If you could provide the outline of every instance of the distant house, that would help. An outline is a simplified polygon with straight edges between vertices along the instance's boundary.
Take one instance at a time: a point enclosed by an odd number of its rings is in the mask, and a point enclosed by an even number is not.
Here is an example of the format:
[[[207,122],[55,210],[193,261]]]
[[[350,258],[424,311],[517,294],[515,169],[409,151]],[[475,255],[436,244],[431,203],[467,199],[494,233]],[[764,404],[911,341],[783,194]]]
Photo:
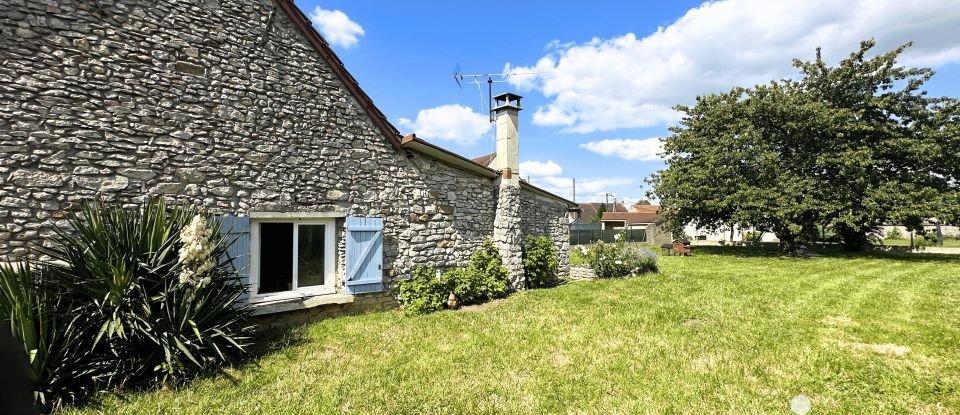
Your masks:
[[[659,206],[655,205],[649,205],[645,206],[640,206],[632,212],[604,212],[601,221],[602,229],[645,229],[650,225],[655,225],[660,220],[660,216],[658,212]]]
[[[591,202],[589,203],[580,203],[578,204],[580,211],[578,215],[570,218],[571,224],[584,224],[591,223],[593,219],[597,214],[601,206],[606,205],[606,212],[629,212],[622,202],[610,203],[595,203]]]
[[[753,227],[748,227],[744,228],[739,226],[727,227],[716,230],[709,230],[705,228],[699,227],[694,223],[684,226],[684,233],[691,239],[698,241],[706,241],[717,242],[721,241],[730,242],[739,242],[744,240],[746,233],[759,231]],[[778,240],[772,232],[761,232],[761,242],[778,242]]]

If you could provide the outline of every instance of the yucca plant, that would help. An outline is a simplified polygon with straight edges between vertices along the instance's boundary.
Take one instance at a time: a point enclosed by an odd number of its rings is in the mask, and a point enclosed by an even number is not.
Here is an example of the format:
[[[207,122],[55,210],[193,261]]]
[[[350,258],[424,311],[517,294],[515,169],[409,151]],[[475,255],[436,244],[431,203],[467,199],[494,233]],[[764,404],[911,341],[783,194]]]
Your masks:
[[[93,391],[99,379],[110,376],[113,368],[101,351],[94,347],[94,340],[98,327],[95,315],[89,305],[78,301],[68,288],[57,284],[51,270],[45,267],[33,267],[29,264],[0,265],[0,318],[21,346],[25,359],[29,364],[29,378],[32,383],[36,402],[43,409],[50,410],[75,402]]]
[[[105,345],[121,369],[111,380],[112,385],[132,384],[153,386],[158,382],[175,381],[229,362],[232,356],[244,351],[253,328],[245,323],[250,310],[236,302],[246,289],[240,282],[226,254],[230,242],[220,235],[218,223],[214,222],[207,242],[215,247],[209,253],[215,265],[203,276],[210,282],[203,285],[182,284],[179,277],[183,269],[178,253],[182,245],[181,232],[197,215],[206,220],[195,207],[169,207],[160,199],[150,201],[138,208],[126,208],[118,204],[85,203],[79,213],[68,218],[69,228],[57,230],[52,247],[45,250],[67,286],[73,287],[76,294],[93,305],[101,319],[94,341]]]

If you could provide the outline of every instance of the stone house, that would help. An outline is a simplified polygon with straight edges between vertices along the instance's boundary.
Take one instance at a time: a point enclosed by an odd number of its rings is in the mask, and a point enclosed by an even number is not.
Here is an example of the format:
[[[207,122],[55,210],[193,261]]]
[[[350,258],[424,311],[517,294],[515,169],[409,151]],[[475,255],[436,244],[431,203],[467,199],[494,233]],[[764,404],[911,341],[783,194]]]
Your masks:
[[[34,255],[29,247],[44,244],[55,226],[84,200],[99,198],[135,205],[153,197],[200,205],[223,218],[239,242],[233,246],[258,314],[279,313],[297,318],[394,305],[391,282],[423,264],[444,268],[461,265],[484,239],[492,238],[505,260],[514,288],[522,285],[521,243],[527,234],[552,236],[560,254],[561,274],[568,273],[568,210],[577,205],[518,179],[518,95],[497,96],[497,149],[502,163],[492,167],[469,160],[414,136],[402,137],[370,99],[292,0],[118,0],[97,2],[77,0],[0,0],[0,154],[0,261],[12,261]]]

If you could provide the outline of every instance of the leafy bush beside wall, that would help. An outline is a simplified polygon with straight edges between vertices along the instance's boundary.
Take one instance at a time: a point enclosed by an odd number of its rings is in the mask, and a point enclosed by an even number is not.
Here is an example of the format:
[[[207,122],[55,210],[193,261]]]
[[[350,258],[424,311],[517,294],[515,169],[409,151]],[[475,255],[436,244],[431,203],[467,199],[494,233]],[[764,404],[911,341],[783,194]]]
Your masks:
[[[471,277],[477,280],[478,291],[474,293],[469,293],[474,297],[483,300],[487,300],[505,296],[509,292],[508,277],[508,271],[503,265],[499,252],[490,240],[485,240],[479,249],[471,256],[469,264],[466,268],[468,273],[472,274]]]
[[[559,263],[556,249],[551,238],[544,236],[528,236],[526,243],[523,248],[523,255],[524,275],[526,282],[528,288],[537,288],[555,285],[558,281],[557,274]]]
[[[450,269],[438,278],[435,269],[430,267],[418,267],[409,278],[398,282],[398,299],[405,311],[411,314],[424,314],[440,310],[446,305],[462,305],[473,304],[504,296],[508,293],[507,270],[503,265],[498,252],[489,239],[473,254],[467,266]],[[452,303],[449,302],[451,293],[454,297]]]
[[[415,269],[410,278],[398,282],[398,299],[402,306],[405,312],[412,314],[424,314],[436,311],[442,309],[446,299],[447,289],[440,279],[436,277],[436,270],[431,267],[420,266]]]

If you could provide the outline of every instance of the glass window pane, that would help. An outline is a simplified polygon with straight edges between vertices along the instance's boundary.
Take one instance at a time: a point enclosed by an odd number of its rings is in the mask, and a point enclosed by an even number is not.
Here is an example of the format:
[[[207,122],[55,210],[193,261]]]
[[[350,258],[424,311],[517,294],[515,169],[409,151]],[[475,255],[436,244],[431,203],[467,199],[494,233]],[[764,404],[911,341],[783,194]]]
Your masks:
[[[299,225],[298,236],[298,287],[304,287],[320,285],[324,285],[325,281],[325,225]]]
[[[260,232],[259,285],[258,293],[268,293],[292,290],[293,258],[293,223],[260,223]]]

